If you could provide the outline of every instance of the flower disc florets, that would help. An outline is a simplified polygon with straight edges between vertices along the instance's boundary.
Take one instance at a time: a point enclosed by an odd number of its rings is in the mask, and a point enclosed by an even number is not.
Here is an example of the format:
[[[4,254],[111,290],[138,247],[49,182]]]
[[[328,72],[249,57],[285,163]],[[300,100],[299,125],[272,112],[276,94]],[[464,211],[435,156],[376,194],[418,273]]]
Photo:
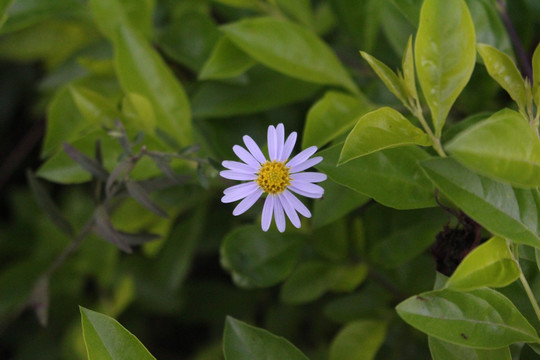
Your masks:
[[[257,175],[258,175],[256,181],[260,188],[267,193],[275,195],[281,193],[291,184],[290,177],[289,168],[286,167],[284,162],[277,161],[268,161],[262,165]]]

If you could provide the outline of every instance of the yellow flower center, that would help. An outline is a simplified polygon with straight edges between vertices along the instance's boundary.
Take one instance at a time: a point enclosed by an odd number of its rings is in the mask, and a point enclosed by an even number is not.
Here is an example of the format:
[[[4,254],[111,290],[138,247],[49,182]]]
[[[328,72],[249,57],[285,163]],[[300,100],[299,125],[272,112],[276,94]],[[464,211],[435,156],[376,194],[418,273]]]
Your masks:
[[[268,161],[262,165],[258,173],[257,179],[255,180],[261,189],[266,192],[273,195],[281,193],[291,184],[290,177],[289,168],[286,167],[284,162],[275,161]]]

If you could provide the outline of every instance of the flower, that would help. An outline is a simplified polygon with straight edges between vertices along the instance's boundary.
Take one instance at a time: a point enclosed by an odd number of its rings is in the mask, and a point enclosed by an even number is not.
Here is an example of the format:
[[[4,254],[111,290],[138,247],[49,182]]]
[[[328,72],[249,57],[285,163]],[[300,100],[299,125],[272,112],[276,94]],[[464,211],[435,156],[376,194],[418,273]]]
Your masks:
[[[241,184],[232,186],[224,190],[224,195],[221,200],[224,204],[241,200],[232,212],[235,217],[250,209],[263,194],[267,194],[263,207],[261,225],[264,231],[268,231],[273,216],[279,232],[283,232],[286,227],[285,213],[296,229],[300,227],[301,223],[297,212],[306,217],[311,217],[311,213],[307,208],[292,192],[309,198],[321,198],[324,192],[323,188],[315,183],[326,180],[326,175],[318,172],[302,172],[322,161],[322,156],[310,158],[317,150],[317,146],[312,146],[304,150],[289,160],[288,159],[291,154],[297,138],[296,132],[292,132],[285,141],[285,131],[282,123],[276,126],[269,126],[267,133],[269,161],[263,154],[259,147],[252,138],[246,135],[242,138],[248,150],[238,145],[233,146],[233,152],[244,162],[230,161],[223,161],[222,165],[228,170],[221,171],[220,175],[224,178],[232,180],[247,181]]]

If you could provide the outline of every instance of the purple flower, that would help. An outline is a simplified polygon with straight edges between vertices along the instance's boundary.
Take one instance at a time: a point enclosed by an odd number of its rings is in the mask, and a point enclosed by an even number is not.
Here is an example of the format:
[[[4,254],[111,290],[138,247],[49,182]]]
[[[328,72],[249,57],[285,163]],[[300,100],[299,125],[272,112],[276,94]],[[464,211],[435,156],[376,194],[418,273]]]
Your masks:
[[[264,231],[268,231],[273,216],[279,232],[283,232],[286,227],[285,214],[297,229],[301,226],[300,219],[297,213],[309,218],[311,214],[307,208],[293,193],[312,198],[321,198],[324,192],[323,188],[315,183],[326,180],[327,175],[316,172],[302,172],[322,161],[322,157],[309,158],[318,150],[316,146],[309,147],[289,160],[291,154],[297,138],[296,132],[292,132],[285,141],[285,131],[282,123],[276,126],[269,126],[267,134],[269,161],[263,154],[259,147],[252,138],[246,135],[242,138],[248,150],[238,145],[233,146],[233,152],[244,162],[230,161],[223,161],[222,165],[229,170],[220,171],[221,176],[226,179],[244,181],[242,184],[232,186],[224,190],[224,195],[221,200],[224,204],[241,200],[233,211],[233,215],[238,216],[246,211],[265,193],[267,194],[262,213],[262,219],[261,224]]]

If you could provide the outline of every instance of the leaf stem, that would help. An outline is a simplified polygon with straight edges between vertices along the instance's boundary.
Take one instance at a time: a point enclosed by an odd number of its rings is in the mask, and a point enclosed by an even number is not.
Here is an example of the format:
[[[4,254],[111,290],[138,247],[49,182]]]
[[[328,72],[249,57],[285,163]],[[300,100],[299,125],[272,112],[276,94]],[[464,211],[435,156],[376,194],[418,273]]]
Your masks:
[[[540,308],[533,292],[524,274],[519,261],[519,249],[518,244],[514,243],[512,247],[512,251],[514,258],[518,266],[520,273],[520,280],[525,291],[534,310],[538,320],[540,321]]]
[[[447,157],[447,155],[443,149],[439,138],[435,136],[435,135],[427,123],[423,115],[423,112],[420,104],[418,98],[416,98],[413,104],[411,100],[411,107],[410,109],[413,114],[420,122],[426,132],[432,141],[432,146],[437,153],[442,157]]]

